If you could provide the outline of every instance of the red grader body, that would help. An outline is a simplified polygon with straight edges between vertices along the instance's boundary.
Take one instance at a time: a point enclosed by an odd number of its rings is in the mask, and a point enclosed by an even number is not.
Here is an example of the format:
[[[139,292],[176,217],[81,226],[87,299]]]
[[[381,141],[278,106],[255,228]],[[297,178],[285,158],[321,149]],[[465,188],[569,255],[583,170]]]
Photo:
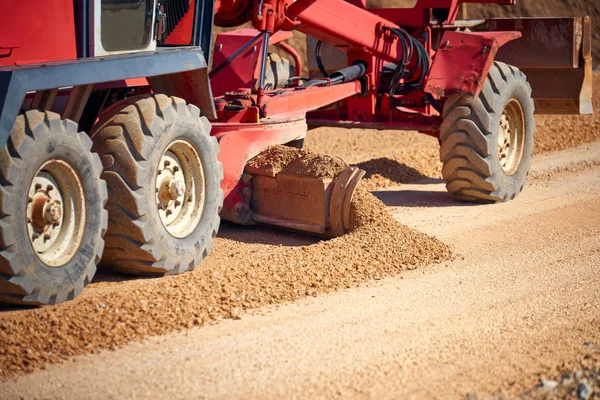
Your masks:
[[[209,252],[221,218],[241,224],[265,224],[334,238],[349,230],[350,201],[363,172],[350,166],[332,180],[288,174],[246,163],[272,145],[301,146],[309,126],[416,130],[439,138],[447,188],[459,200],[485,202],[509,201],[523,189],[533,150],[534,113],[591,113],[591,38],[589,18],[512,19],[457,21],[460,0],[417,0],[408,8],[372,8],[363,0],[34,0],[9,3],[4,8],[5,21],[0,27],[0,300],[25,304],[50,304],[72,299],[92,280],[99,262],[123,272],[138,274],[176,274],[195,268]],[[295,29],[310,36],[310,76],[302,77],[302,59],[286,41]],[[211,53],[212,28],[238,26],[248,23],[254,27],[220,34]],[[279,46],[294,63],[269,52],[269,46]],[[473,0],[466,1],[510,5],[514,0]]]

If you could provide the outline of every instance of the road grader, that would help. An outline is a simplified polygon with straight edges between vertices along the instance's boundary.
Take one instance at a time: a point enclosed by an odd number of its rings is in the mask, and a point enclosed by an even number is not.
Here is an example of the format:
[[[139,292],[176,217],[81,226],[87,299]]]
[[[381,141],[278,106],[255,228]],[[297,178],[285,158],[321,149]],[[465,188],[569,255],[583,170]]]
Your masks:
[[[33,0],[6,2],[0,32],[0,297],[3,302],[38,305],[58,303],[75,298],[94,277],[98,262],[126,273],[149,275],[177,274],[193,269],[208,255],[222,218],[242,225],[263,224],[330,237],[347,233],[350,201],[363,172],[350,166],[332,180],[282,174],[260,168],[246,169],[247,162],[273,145],[301,146],[309,127],[329,126],[420,131],[439,139],[443,173],[449,192],[462,201],[497,202],[513,199],[524,187],[533,149],[534,113],[591,113],[591,23],[589,18],[505,19],[462,21],[457,18],[462,3],[475,2],[510,6],[516,0],[419,0],[393,8],[375,8],[363,0]],[[286,42],[297,31],[308,34],[311,73],[303,76],[303,58]],[[213,26],[243,28],[213,36]],[[270,51],[274,46],[290,56],[280,57]]]

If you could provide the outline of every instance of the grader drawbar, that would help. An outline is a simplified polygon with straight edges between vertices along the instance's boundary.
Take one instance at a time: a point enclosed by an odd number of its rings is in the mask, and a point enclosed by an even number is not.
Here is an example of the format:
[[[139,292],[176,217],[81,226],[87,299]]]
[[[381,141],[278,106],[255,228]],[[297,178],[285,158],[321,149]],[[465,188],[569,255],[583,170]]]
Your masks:
[[[157,275],[182,273],[197,267],[210,251],[222,218],[241,224],[262,224],[329,237],[341,236],[351,228],[350,211],[352,196],[364,172],[352,166],[333,177],[313,177],[291,173],[250,161],[274,145],[301,147],[309,126],[416,130],[438,138],[447,188],[458,200],[484,202],[510,201],[523,189],[533,150],[534,113],[591,113],[591,31],[589,18],[516,19],[458,21],[459,0],[417,0],[408,8],[373,8],[363,0],[33,0],[6,4],[0,31],[0,301],[24,304],[52,304],[75,298],[93,278],[98,263],[131,274]],[[303,59],[288,43],[295,30],[309,35],[309,76],[303,76]],[[253,27],[219,34],[211,51],[213,25],[229,27],[248,23]],[[510,5],[515,0],[477,0],[488,3]]]

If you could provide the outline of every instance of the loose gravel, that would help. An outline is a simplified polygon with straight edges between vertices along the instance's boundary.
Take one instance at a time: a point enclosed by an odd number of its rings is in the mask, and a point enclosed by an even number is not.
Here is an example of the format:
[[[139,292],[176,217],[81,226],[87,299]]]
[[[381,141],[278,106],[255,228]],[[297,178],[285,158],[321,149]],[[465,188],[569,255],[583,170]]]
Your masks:
[[[222,318],[240,318],[245,311],[355,286],[451,258],[451,250],[436,239],[399,224],[391,217],[382,203],[363,188],[357,191],[353,200],[354,230],[345,236],[322,242],[306,236],[278,232],[262,228],[242,227],[225,224],[210,255],[196,270],[182,275],[148,279],[136,278],[129,280],[105,272],[74,301],[41,308],[27,309],[8,309],[0,314],[0,376],[4,378],[32,371],[49,363],[57,362],[76,355],[117,348],[131,341],[138,341],[150,335],[157,335],[203,325]]]

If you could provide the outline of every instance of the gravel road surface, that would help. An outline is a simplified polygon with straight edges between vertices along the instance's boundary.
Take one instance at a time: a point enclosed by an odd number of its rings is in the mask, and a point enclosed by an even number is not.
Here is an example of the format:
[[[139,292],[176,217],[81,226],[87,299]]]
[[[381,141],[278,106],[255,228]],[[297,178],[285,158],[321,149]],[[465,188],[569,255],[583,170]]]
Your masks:
[[[326,398],[337,397],[406,398],[462,398],[469,393],[503,393],[514,396],[536,385],[541,378],[551,378],[571,368],[600,345],[600,143],[595,143],[535,157],[530,186],[516,200],[504,204],[472,206],[454,202],[444,190],[442,181],[431,179],[375,192],[396,219],[452,245],[456,260],[421,268],[355,288],[256,311],[240,320],[225,320],[218,324],[150,338],[114,351],[79,357],[3,383],[0,387],[0,398],[36,397],[41,398]]]

